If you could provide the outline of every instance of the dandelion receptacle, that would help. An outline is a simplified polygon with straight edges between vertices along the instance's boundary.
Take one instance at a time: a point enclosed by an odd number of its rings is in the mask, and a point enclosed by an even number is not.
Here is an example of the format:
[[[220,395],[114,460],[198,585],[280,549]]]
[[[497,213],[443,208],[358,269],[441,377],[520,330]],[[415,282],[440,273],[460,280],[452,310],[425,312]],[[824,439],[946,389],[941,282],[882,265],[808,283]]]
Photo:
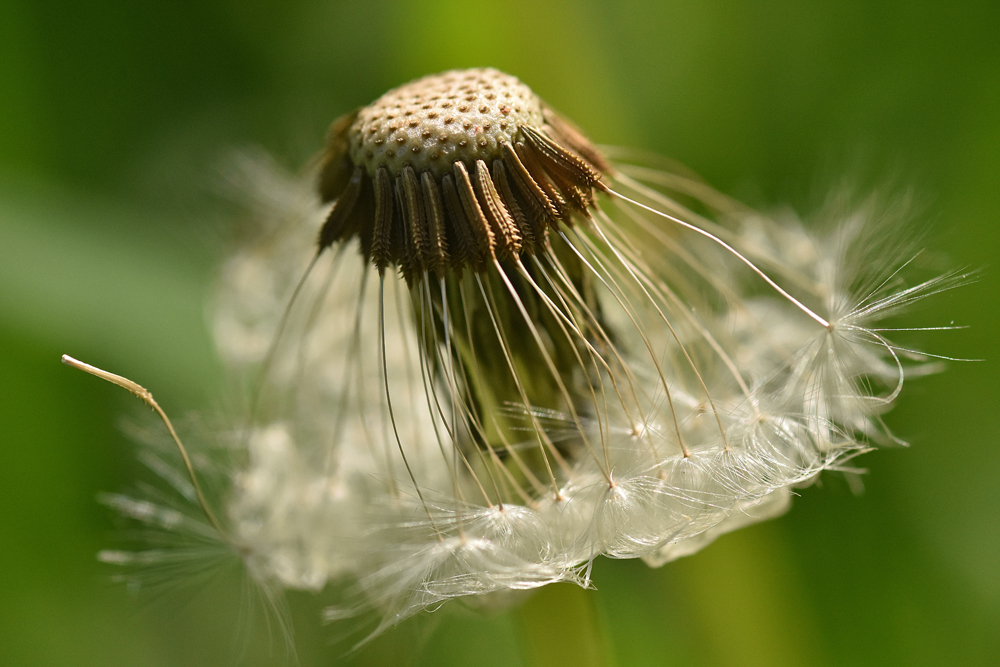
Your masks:
[[[962,281],[956,274],[907,285],[901,269],[910,256],[884,229],[896,212],[871,201],[841,212],[842,225],[811,233],[796,219],[764,216],[713,190],[694,176],[637,152],[600,148],[517,79],[489,68],[432,75],[400,87],[333,123],[317,170],[318,198],[297,181],[246,166],[262,215],[260,238],[226,259],[213,309],[217,346],[234,372],[255,378],[245,424],[224,437],[239,454],[207,530],[247,563],[250,573],[271,587],[318,590],[340,581],[352,592],[330,617],[376,609],[383,628],[454,598],[525,590],[564,580],[588,587],[595,558],[641,558],[654,567],[694,552],[724,532],[785,512],[793,490],[891,436],[879,417],[897,399],[906,373],[934,370],[926,356],[894,344],[879,322],[913,302]],[[142,553],[115,551],[105,559],[126,564],[144,562]],[[183,497],[195,498],[185,478],[166,475]],[[135,512],[132,518],[156,525],[158,514]]]

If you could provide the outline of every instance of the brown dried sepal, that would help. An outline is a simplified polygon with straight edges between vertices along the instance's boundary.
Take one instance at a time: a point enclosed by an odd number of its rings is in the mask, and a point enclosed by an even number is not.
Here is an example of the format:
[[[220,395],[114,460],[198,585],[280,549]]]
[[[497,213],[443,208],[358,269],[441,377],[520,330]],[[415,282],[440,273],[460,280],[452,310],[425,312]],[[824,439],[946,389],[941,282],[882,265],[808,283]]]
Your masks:
[[[575,214],[588,218],[595,201],[595,190],[610,192],[603,178],[610,168],[604,158],[574,126],[543,105],[545,122],[539,127],[518,125],[514,143],[501,142],[491,160],[478,159],[472,164],[455,161],[450,172],[442,175],[407,164],[396,174],[383,165],[371,177],[364,165],[350,163],[350,130],[358,111],[335,122],[330,132],[320,174],[319,189],[323,201],[336,200],[319,235],[319,250],[358,237],[363,255],[382,272],[393,264],[410,283],[429,273],[442,278],[447,271],[484,271],[496,261],[509,261],[547,248],[549,231],[557,231],[560,223],[571,225]]]

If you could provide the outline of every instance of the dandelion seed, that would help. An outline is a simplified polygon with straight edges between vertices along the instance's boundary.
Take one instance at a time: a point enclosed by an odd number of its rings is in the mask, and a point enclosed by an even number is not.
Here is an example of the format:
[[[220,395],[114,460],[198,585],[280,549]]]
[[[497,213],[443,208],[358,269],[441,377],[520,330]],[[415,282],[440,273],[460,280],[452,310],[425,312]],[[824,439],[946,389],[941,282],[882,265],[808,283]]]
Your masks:
[[[349,582],[355,593],[330,618],[373,607],[382,613],[382,629],[450,599],[532,589],[561,580],[589,586],[590,566],[596,557],[641,558],[655,566],[696,551],[724,532],[785,512],[793,488],[869,448],[883,430],[879,416],[896,400],[908,366],[920,370],[923,359],[891,343],[876,322],[914,301],[962,281],[950,275],[907,288],[900,281],[898,257],[863,263],[854,274],[846,261],[869,244],[862,210],[830,239],[813,238],[796,222],[779,222],[749,211],[689,177],[605,157],[586,137],[515,78],[488,68],[448,72],[411,82],[335,122],[318,173],[322,206],[267,178],[254,177],[257,195],[274,197],[288,224],[228,260],[216,304],[215,327],[219,349],[236,371],[257,373],[258,383],[242,444],[247,462],[236,470],[221,523],[194,489],[217,533],[254,563],[255,575],[284,587],[317,590],[332,582]],[[124,501],[115,505],[134,516],[142,510]],[[116,551],[106,561],[128,560]]]

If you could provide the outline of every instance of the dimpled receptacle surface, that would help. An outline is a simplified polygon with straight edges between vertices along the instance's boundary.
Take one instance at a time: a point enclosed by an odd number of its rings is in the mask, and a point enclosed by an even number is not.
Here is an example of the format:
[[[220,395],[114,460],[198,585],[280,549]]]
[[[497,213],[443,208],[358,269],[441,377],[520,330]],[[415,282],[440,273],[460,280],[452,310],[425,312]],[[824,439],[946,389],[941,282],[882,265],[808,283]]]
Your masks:
[[[531,90],[516,78],[491,68],[447,72],[422,78],[390,91],[370,105],[360,110],[350,130],[350,158],[355,165],[364,165],[370,177],[380,167],[385,167],[395,177],[409,164],[418,173],[428,171],[438,177],[451,172],[453,163],[459,160],[470,166],[479,158],[489,163],[501,155],[500,143],[515,140],[520,125],[541,126],[544,122],[541,103]]]

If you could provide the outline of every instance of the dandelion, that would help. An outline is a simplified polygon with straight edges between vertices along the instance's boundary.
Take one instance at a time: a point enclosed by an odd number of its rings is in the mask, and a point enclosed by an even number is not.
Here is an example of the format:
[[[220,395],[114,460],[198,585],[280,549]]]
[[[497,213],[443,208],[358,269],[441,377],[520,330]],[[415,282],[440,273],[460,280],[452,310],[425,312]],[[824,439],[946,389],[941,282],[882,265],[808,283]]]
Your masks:
[[[624,151],[602,151],[515,77],[488,68],[432,75],[405,85],[333,123],[319,169],[319,202],[295,184],[248,171],[268,222],[264,241],[237,253],[226,262],[214,308],[215,340],[234,371],[255,377],[248,422],[226,438],[240,455],[220,510],[214,514],[180,441],[189,480],[163,474],[203,509],[209,523],[199,528],[240,555],[256,578],[273,588],[319,590],[331,583],[347,583],[353,592],[330,618],[375,608],[383,619],[377,631],[453,598],[508,594],[562,581],[590,586],[590,566],[598,556],[643,559],[653,567],[692,553],[727,531],[783,513],[793,491],[890,436],[880,418],[900,394],[905,373],[933,371],[929,357],[893,344],[879,322],[920,298],[954,286],[962,277],[949,275],[906,287],[900,272],[907,257],[896,252],[874,204],[853,213],[824,238],[809,234],[797,220],[764,217],[714,191],[689,175],[645,166]],[[111,504],[142,522],[163,527],[166,508],[120,498]],[[143,561],[139,555],[108,551],[108,561]]]

